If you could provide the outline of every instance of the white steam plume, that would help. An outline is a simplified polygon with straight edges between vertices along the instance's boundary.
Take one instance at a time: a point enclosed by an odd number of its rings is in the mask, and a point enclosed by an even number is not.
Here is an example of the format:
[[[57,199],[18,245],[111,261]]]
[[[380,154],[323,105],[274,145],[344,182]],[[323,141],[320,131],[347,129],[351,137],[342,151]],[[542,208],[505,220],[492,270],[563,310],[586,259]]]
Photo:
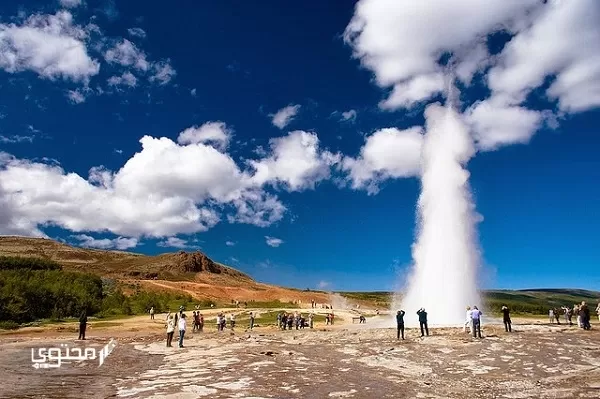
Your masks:
[[[436,103],[428,106],[425,112],[426,130],[422,155],[422,188],[417,207],[418,238],[413,246],[413,267],[404,296],[395,298],[394,305],[398,310],[398,305],[407,312],[405,320],[408,325],[417,323],[416,311],[422,307],[427,310],[430,324],[455,325],[464,323],[466,306],[481,305],[477,287],[477,274],[480,262],[475,225],[478,218],[474,208],[468,182],[469,173],[465,168],[466,163],[475,153],[474,143],[461,116],[449,102],[445,108]]]

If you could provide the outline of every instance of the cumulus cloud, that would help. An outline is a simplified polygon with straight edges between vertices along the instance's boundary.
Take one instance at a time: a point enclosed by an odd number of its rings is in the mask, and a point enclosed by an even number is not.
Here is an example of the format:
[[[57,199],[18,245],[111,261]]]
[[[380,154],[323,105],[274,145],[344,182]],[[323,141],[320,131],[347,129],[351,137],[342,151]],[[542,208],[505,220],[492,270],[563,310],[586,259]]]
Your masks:
[[[492,150],[504,145],[528,142],[538,129],[556,102],[561,112],[581,112],[600,105],[600,18],[600,5],[594,0],[568,1],[553,0],[545,2],[534,0],[513,1],[493,0],[483,2],[476,0],[445,1],[435,0],[424,2],[404,0],[361,0],[356,6],[354,16],[344,32],[345,41],[352,46],[354,57],[375,74],[375,81],[382,88],[390,89],[387,97],[380,104],[380,108],[390,110],[407,109],[445,93],[455,77],[467,86],[473,84],[474,75],[481,74],[491,93],[490,97],[467,105],[465,119],[471,129],[479,150]],[[547,99],[547,110],[531,109],[526,97],[536,89],[543,89]],[[505,44],[499,38],[490,39],[491,34],[502,32],[512,37]],[[492,56],[488,40],[493,40],[496,47]]]
[[[420,174],[420,163],[423,140],[423,129],[419,127],[414,127],[404,130],[393,128],[387,128],[379,130],[367,137],[357,157],[345,156],[338,167],[347,173],[347,178],[353,189],[365,189],[371,194],[377,193],[381,182],[389,178],[396,178],[416,176]]]
[[[127,67],[130,66],[142,71],[146,71],[150,68],[150,64],[147,60],[147,55],[133,43],[126,39],[122,39],[104,53],[105,60],[109,63],[116,64]]]
[[[271,114],[272,120],[272,124],[280,129],[284,128],[292,121],[299,111],[301,107],[300,105],[290,105],[281,109],[274,114]]]
[[[157,243],[157,246],[163,247],[178,248],[183,249],[188,247],[189,245],[187,241],[183,239],[176,237],[169,237],[165,240],[161,241]]]
[[[114,87],[123,86],[132,87],[136,87],[137,83],[137,79],[132,73],[128,72],[124,72],[121,76],[114,76],[110,77],[107,81],[108,85]]]
[[[226,241],[225,245],[226,244],[228,246],[235,246],[236,244],[235,242],[231,241]]]
[[[138,240],[135,238],[118,237],[113,239],[104,238],[106,239],[98,239],[88,235],[82,234],[76,235],[70,237],[78,241],[78,245],[85,247],[103,249],[113,249],[124,250],[136,247],[138,244]]]
[[[269,236],[265,236],[266,244],[272,247],[278,247],[285,242],[281,239]]]
[[[248,161],[244,169],[223,151],[223,136],[204,134],[183,135],[179,144],[165,137],[157,138],[145,136],[140,140],[141,150],[135,154],[116,172],[100,166],[91,168],[87,178],[65,171],[59,164],[19,159],[3,152],[0,157],[0,183],[3,206],[10,211],[10,219],[0,229],[0,234],[15,231],[41,236],[40,226],[55,226],[77,233],[106,232],[125,237],[175,237],[179,234],[191,234],[208,230],[224,219],[231,223],[242,223],[265,227],[282,219],[287,210],[276,195],[265,191],[269,185],[282,187],[289,191],[297,191],[314,187],[315,183],[327,177],[334,154],[319,149],[316,135],[304,132],[295,132],[272,141],[271,154],[263,158]]]
[[[317,183],[330,177],[331,167],[340,161],[340,155],[321,149],[319,145],[317,134],[303,131],[294,131],[283,137],[270,139],[270,154],[259,160],[249,160],[248,163],[254,171],[252,181],[257,185],[267,184],[280,185],[291,191],[298,191],[310,188],[314,188]]]
[[[66,11],[60,11],[53,15],[36,14],[29,17],[21,24],[0,24],[0,68],[9,73],[15,73],[30,70],[42,77],[53,80],[60,78],[77,82],[86,81],[99,73],[100,64],[87,53],[86,41],[93,26],[83,28],[74,24],[72,14]]]
[[[80,90],[68,90],[66,94],[68,99],[73,103],[76,104],[80,104],[84,102],[85,102],[86,98],[85,93]]]
[[[161,85],[165,85],[169,83],[176,75],[176,71],[171,65],[169,60],[161,61],[153,64],[153,73],[150,79],[151,82],[155,82]]]
[[[180,133],[177,140],[179,144],[185,144],[210,143],[217,148],[222,151],[226,149],[232,136],[232,130],[227,127],[225,123],[219,121],[217,122],[208,122],[199,127],[195,126],[186,129]]]

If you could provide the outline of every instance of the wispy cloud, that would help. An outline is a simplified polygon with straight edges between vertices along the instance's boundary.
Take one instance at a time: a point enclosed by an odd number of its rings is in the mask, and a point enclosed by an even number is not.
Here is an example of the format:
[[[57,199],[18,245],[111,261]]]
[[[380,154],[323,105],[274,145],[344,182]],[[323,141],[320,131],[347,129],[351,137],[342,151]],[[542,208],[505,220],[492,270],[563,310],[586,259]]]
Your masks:
[[[300,105],[290,105],[281,109],[274,114],[269,114],[272,118],[272,124],[281,129],[285,128],[288,124],[292,121],[299,111],[301,107]]]
[[[267,236],[265,236],[266,242],[266,244],[272,247],[278,247],[285,242],[281,239],[273,237]]]
[[[165,247],[179,248],[181,249],[186,248],[189,246],[187,241],[176,237],[168,237],[167,239],[156,244],[158,245],[156,246]]]
[[[225,245],[226,244],[228,246],[235,246],[236,244],[235,242],[231,241],[226,241]]]
[[[329,289],[331,287],[331,283],[326,281],[321,280],[317,285],[317,288],[321,290]]]

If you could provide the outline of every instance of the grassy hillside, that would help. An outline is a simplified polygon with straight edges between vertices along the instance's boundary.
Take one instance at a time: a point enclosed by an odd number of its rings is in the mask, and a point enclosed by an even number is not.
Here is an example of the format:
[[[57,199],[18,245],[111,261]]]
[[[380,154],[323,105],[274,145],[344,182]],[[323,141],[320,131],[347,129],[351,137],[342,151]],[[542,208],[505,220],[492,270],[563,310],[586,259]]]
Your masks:
[[[595,308],[596,304],[600,301],[600,292],[576,289],[531,289],[518,291],[508,290],[491,290],[483,292],[484,307],[495,313],[499,313],[502,306],[505,305],[512,309],[512,312],[516,314],[523,314],[546,315],[550,308],[565,306],[572,306],[583,301],[587,302]],[[364,302],[368,302],[380,308],[387,308],[391,305],[391,301],[394,293],[388,292],[339,292],[339,294],[351,300]]]
[[[246,282],[253,281],[249,276],[230,267],[214,262],[200,252],[188,253],[181,251],[177,253],[168,253],[155,256],[150,256],[121,251],[102,250],[74,247],[48,239],[19,237],[10,237],[0,237],[0,256],[34,257],[51,260],[57,262],[66,270],[87,272],[103,276],[122,278],[158,279],[176,281],[194,281],[198,276],[198,269],[203,274],[222,275],[225,279]]]

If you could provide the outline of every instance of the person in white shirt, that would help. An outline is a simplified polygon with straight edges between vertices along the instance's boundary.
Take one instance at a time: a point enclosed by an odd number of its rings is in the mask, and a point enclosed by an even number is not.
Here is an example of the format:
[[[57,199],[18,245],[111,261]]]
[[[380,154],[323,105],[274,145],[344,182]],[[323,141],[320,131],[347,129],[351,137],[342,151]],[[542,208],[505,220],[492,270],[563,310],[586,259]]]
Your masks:
[[[172,315],[169,315],[167,319],[166,326],[167,324],[167,341],[166,346],[168,347],[172,347],[172,341],[174,333],[175,327],[175,323]]]
[[[596,308],[596,311],[598,316],[599,322],[600,320],[600,302],[599,302]]]
[[[469,333],[472,334],[473,332],[473,326],[471,318],[472,311],[470,306],[467,306],[466,311],[466,317],[465,322],[463,328],[463,332],[466,332],[466,327],[469,326]]]
[[[178,323],[179,331],[179,348],[183,348],[183,344],[184,336],[186,329],[186,315],[182,313]]]
[[[476,307],[478,306],[474,306],[471,315],[472,322],[473,328],[473,337],[477,336],[481,339],[481,320],[482,312]]]

